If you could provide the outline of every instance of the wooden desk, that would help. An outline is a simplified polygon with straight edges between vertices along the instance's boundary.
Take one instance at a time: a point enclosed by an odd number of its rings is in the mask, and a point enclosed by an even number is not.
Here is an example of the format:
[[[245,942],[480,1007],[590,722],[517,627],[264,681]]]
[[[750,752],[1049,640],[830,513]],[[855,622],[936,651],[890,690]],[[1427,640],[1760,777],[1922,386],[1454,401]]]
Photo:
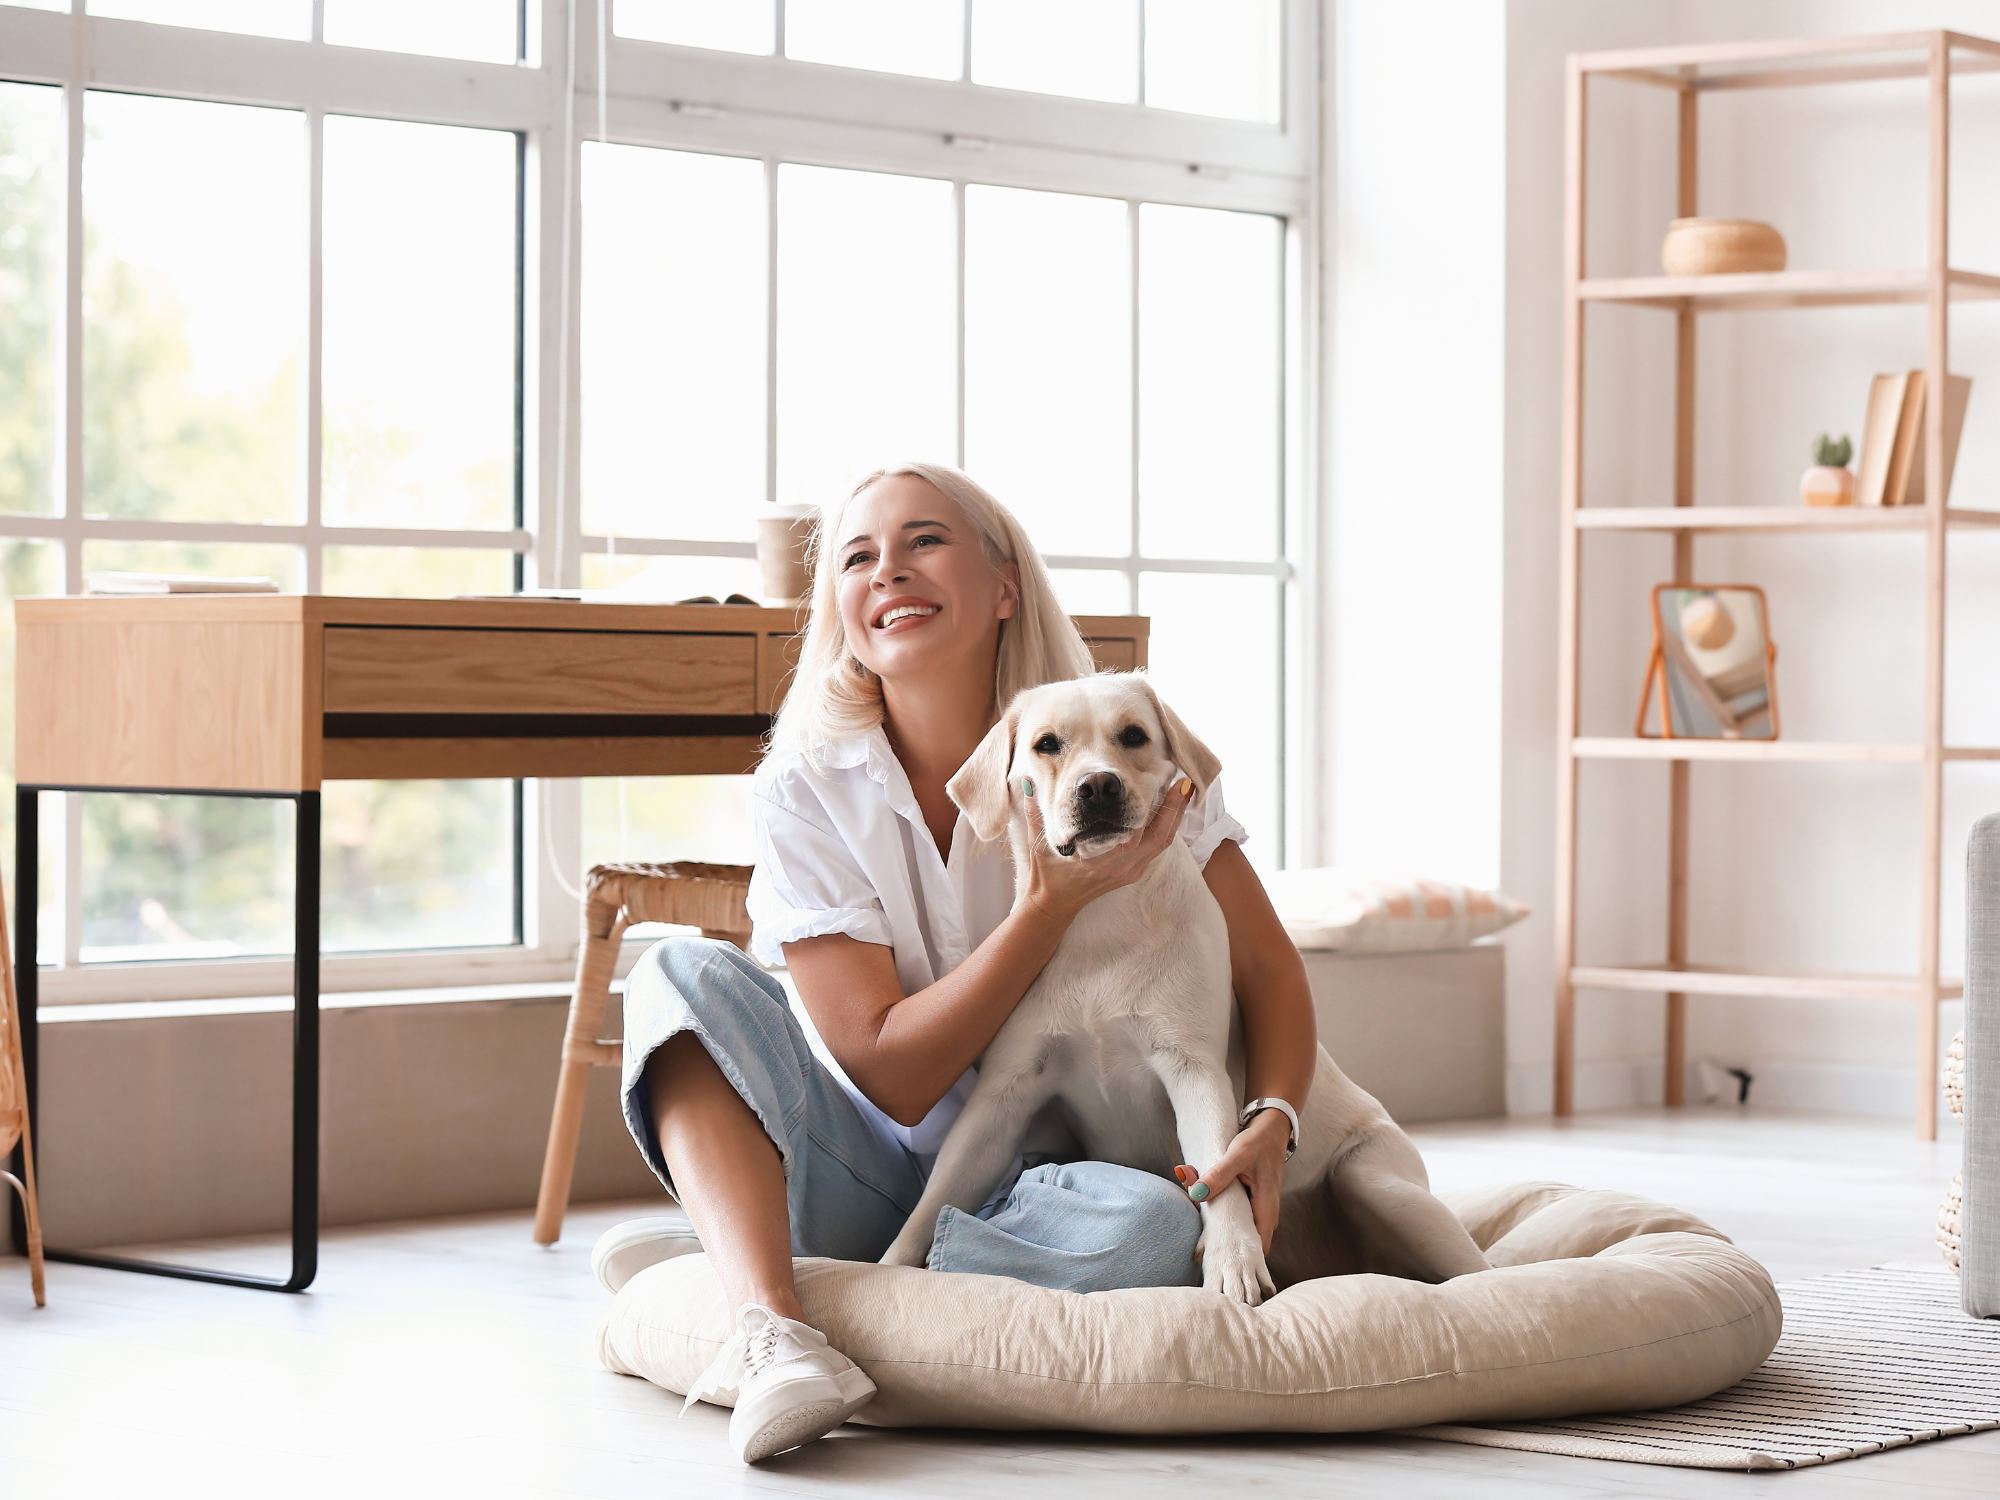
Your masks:
[[[48,1258],[287,1291],[304,1290],[316,1273],[318,1170],[318,964],[319,939],[320,787],[324,780],[744,774],[754,769],[797,656],[799,620],[793,611],[720,606],[590,604],[555,600],[387,600],[288,595],[151,597],[26,599],[17,602],[17,948],[30,1107],[37,1089],[37,794],[42,791],[135,791],[273,797],[297,803],[294,927],[293,1267],[283,1280],[50,1250]],[[1148,663],[1145,617],[1075,617],[1101,668],[1130,671]]]

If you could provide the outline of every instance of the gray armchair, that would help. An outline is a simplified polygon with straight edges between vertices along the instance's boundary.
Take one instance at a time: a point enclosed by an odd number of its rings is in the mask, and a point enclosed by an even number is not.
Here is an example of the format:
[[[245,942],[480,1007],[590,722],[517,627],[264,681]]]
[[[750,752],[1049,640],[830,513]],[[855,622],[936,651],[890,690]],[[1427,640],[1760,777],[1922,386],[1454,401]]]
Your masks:
[[[1967,960],[1965,994],[1965,1135],[1960,1233],[1963,1308],[1971,1317],[2000,1317],[2000,813],[1979,820],[1969,839],[1967,894]]]

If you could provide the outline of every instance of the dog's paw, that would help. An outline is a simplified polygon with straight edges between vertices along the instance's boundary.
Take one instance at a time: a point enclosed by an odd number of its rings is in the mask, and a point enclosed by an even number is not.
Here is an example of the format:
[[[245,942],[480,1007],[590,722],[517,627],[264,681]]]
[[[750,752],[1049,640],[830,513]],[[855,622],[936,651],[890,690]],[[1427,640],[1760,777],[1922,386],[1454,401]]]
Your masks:
[[[1260,1246],[1253,1240],[1247,1244],[1210,1245],[1205,1234],[1198,1250],[1202,1260],[1204,1288],[1254,1308],[1266,1298],[1276,1293]]]

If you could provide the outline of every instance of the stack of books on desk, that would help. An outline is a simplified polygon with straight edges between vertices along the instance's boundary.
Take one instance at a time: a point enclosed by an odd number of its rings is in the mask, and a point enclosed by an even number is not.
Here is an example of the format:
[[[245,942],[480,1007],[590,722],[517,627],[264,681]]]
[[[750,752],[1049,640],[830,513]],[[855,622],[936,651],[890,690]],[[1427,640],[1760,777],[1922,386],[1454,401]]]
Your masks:
[[[150,596],[189,594],[274,594],[279,592],[276,582],[268,577],[214,577],[136,572],[93,572],[86,575],[87,594],[95,595]]]

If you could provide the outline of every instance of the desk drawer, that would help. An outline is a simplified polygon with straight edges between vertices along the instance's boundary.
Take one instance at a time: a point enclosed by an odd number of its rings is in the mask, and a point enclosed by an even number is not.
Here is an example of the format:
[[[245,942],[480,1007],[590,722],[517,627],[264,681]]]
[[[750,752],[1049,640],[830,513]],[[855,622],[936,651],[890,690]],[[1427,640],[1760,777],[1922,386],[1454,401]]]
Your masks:
[[[407,714],[535,714],[750,715],[759,712],[755,636],[650,634],[627,632],[469,630],[327,626],[324,635],[324,710],[328,713]]]

